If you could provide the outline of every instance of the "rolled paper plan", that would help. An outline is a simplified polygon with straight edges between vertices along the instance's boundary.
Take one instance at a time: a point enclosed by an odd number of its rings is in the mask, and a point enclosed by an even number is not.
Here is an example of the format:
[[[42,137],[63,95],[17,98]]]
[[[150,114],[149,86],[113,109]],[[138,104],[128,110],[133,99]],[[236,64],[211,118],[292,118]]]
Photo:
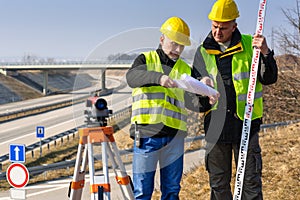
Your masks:
[[[213,96],[217,95],[218,91],[209,86],[190,76],[186,74],[182,74],[180,78],[181,79],[175,79],[174,81],[177,83],[178,87],[186,91],[204,96]]]

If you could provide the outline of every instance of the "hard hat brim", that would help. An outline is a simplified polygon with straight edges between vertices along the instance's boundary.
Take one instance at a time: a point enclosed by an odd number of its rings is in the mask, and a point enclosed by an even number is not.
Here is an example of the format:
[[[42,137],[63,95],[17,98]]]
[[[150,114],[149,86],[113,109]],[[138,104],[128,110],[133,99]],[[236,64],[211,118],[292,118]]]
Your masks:
[[[192,45],[191,44],[191,42],[189,36],[186,35],[182,33],[168,30],[166,29],[160,29],[161,32],[165,35],[171,40],[181,45],[188,46]]]

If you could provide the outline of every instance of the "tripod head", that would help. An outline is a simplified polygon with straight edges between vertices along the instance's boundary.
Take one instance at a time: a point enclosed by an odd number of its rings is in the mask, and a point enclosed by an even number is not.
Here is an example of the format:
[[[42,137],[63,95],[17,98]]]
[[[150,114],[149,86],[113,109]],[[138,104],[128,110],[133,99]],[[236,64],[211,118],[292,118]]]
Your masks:
[[[109,110],[107,106],[107,102],[105,99],[101,98],[96,95],[92,96],[94,97],[89,97],[86,102],[86,109],[84,112],[86,119],[87,125],[90,126],[107,126],[107,119],[112,112],[112,110]]]

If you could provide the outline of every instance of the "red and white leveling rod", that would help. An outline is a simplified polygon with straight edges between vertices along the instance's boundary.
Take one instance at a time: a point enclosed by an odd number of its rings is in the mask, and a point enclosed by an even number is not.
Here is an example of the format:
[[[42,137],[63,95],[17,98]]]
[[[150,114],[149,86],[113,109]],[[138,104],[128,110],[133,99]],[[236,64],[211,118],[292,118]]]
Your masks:
[[[234,200],[241,200],[242,194],[244,176],[245,172],[246,162],[248,147],[250,133],[252,113],[253,109],[255,92],[257,78],[257,74],[260,55],[260,49],[255,47],[253,51],[253,55],[252,60],[250,75],[248,90],[244,116],[242,133],[239,154],[237,170],[236,175],[236,179],[234,193]],[[259,9],[257,19],[256,34],[262,35],[263,30],[263,26],[265,14],[266,4],[266,0],[260,0]]]

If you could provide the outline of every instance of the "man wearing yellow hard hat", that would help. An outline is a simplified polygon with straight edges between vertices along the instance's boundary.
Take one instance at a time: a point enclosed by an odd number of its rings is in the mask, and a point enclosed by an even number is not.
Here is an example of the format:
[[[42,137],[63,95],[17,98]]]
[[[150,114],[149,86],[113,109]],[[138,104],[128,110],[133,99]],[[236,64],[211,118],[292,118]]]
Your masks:
[[[154,180],[156,169],[159,162],[160,169],[160,180],[161,198],[166,200],[179,199],[180,184],[183,168],[184,139],[187,134],[186,120],[187,116],[184,99],[184,91],[178,88],[174,80],[180,78],[181,74],[191,74],[191,69],[180,57],[184,47],[190,45],[190,31],[188,25],[180,17],[171,17],[163,23],[160,30],[162,34],[159,43],[159,48],[154,51],[145,52],[139,55],[135,60],[126,75],[127,83],[132,89],[132,112],[130,134],[134,140],[133,176],[134,194],[136,199],[151,200],[152,195],[154,188]]]
[[[195,56],[193,64],[192,76],[200,80],[203,77],[210,77],[214,83],[214,88],[220,91],[220,97],[218,102],[212,106],[208,103],[208,99],[203,97],[200,102],[202,106],[201,110],[205,112],[204,126],[207,144],[205,160],[206,168],[209,174],[212,200],[231,200],[232,196],[230,183],[232,175],[232,162],[233,156],[237,165],[237,163],[242,131],[244,114],[249,81],[249,77],[253,51],[253,46],[259,48],[261,53],[258,71],[258,80],[256,84],[251,126],[242,197],[243,200],[259,200],[263,199],[262,192],[262,183],[261,179],[262,167],[261,151],[259,143],[259,136],[260,126],[262,122],[263,108],[262,85],[274,84],[277,80],[277,66],[273,56],[275,54],[268,47],[265,37],[261,35],[252,35],[241,34],[237,26],[236,19],[240,16],[236,3],[232,0],[217,0],[212,7],[208,17],[211,21],[211,31],[197,50]],[[221,114],[219,113],[224,113],[223,119],[218,118]]]

